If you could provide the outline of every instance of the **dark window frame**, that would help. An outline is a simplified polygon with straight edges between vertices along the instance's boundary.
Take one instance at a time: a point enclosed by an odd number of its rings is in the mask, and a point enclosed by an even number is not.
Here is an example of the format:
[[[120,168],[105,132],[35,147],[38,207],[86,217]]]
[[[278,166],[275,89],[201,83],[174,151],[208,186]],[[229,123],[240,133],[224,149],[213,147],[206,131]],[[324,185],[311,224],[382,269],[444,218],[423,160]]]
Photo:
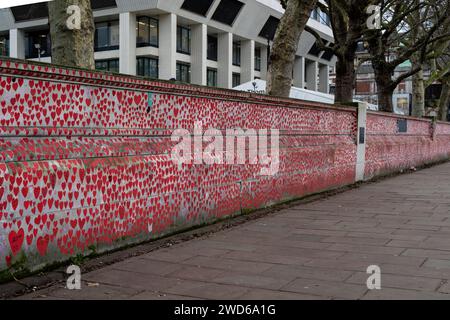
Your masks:
[[[232,75],[232,86],[233,88],[238,86],[241,85],[241,74],[239,73],[233,72]],[[235,80],[238,79],[238,81]]]
[[[37,3],[29,4],[18,6],[11,7],[10,9],[16,23],[17,22],[21,22],[37,20],[42,19],[48,19],[48,2],[43,2],[41,3]],[[98,10],[102,10],[112,8],[117,8],[117,2],[114,0],[92,0],[91,3],[91,7],[94,11]],[[29,10],[26,14],[23,10]]]
[[[273,40],[276,32],[276,30],[281,20],[273,16],[269,16],[269,17],[265,23],[259,34],[260,37],[270,40]]]
[[[144,77],[154,79],[158,79],[159,77],[159,59],[155,57],[137,57],[136,66],[136,75]],[[149,64],[152,62],[156,62],[156,70],[155,74],[152,75],[152,66]],[[145,71],[146,65],[145,67],[145,62],[148,62],[149,70],[150,70],[147,75]],[[140,61],[141,63],[141,60],[144,64],[141,69]]]
[[[4,34],[6,35],[0,35],[0,44],[1,51],[0,49],[0,56],[10,57],[10,45],[9,34]]]
[[[328,49],[324,51],[321,57],[323,59],[329,61],[334,57],[334,52],[330,49]]]
[[[212,6],[214,2],[214,0],[184,0],[181,6],[181,9],[185,10],[192,13],[197,14],[201,16],[206,17]]]
[[[221,0],[214,13],[211,19],[229,26],[233,26],[235,22],[242,10],[245,5],[246,4],[238,0]]]
[[[39,54],[35,46],[36,42],[31,40],[35,40],[37,38],[45,38],[45,41],[39,41],[41,45],[40,52],[46,51],[40,55],[41,58],[51,57],[52,48],[50,30],[41,30],[39,31],[33,31],[25,33],[25,41],[26,45],[25,52],[25,59],[35,59],[39,58]]]
[[[37,3],[18,6],[12,7],[10,9],[16,23],[17,22],[22,22],[35,20],[44,19],[48,18],[48,5],[46,1],[42,3]]]
[[[120,45],[120,34],[119,37],[119,43],[116,45],[111,45],[111,43],[107,46],[102,47],[98,47],[98,40],[97,25],[106,23],[108,26],[107,31],[108,29],[108,36],[107,36],[109,43],[111,40],[111,27],[113,23],[117,23],[117,25],[119,29],[119,34],[120,32],[120,21],[118,20],[112,20],[108,21],[100,22],[95,23],[94,42],[94,51],[96,52],[109,51],[114,50],[118,50]]]
[[[207,59],[213,61],[218,61],[218,41],[217,37],[209,35],[208,34],[207,41]],[[214,46],[212,49],[211,46],[211,42]]]
[[[260,47],[255,47],[255,63],[254,70],[257,71],[261,71],[262,61],[262,55],[261,57],[262,52]]]
[[[181,62],[178,61],[176,64],[176,80],[179,82],[187,83],[191,83],[191,66],[189,63]],[[184,71],[185,71],[187,75],[187,79],[184,79],[184,77],[180,77],[183,70]]]
[[[312,56],[319,57],[323,51],[322,51],[320,47],[317,43],[318,42],[314,42],[314,43],[310,49],[308,53],[308,54]]]
[[[217,87],[218,85],[218,73],[217,69],[213,68],[207,68],[207,86],[212,87]],[[211,84],[210,77],[211,76],[213,76],[213,80]]]
[[[116,8],[117,6],[117,2],[114,0],[95,0],[91,1],[91,6],[92,10],[102,10],[112,8]]]
[[[191,53],[191,29],[187,27],[181,26],[177,26],[177,52],[183,54],[190,55]],[[187,33],[188,49],[184,48],[183,43],[183,35],[186,31]]]
[[[113,58],[115,59],[104,59],[96,60],[95,62],[95,66],[96,70],[111,72],[115,73],[119,73],[120,71],[120,63],[118,58]],[[103,69],[98,68],[98,64],[100,64],[101,63],[106,63],[107,67]],[[112,68],[111,66],[113,63],[116,64],[115,70],[111,70]]]
[[[137,28],[137,40],[136,38],[137,47],[152,47],[159,48],[159,20],[155,18],[147,16],[140,16],[136,18]],[[139,36],[140,38],[139,31],[140,33],[139,22],[142,20],[147,20],[148,30],[148,37],[147,41],[139,41]],[[156,43],[152,42],[151,29],[152,31],[151,25],[152,21],[156,26]]]
[[[234,66],[236,66],[240,67],[241,65],[241,56],[242,52],[241,45],[240,41],[236,42],[233,42],[232,55],[232,62]]]

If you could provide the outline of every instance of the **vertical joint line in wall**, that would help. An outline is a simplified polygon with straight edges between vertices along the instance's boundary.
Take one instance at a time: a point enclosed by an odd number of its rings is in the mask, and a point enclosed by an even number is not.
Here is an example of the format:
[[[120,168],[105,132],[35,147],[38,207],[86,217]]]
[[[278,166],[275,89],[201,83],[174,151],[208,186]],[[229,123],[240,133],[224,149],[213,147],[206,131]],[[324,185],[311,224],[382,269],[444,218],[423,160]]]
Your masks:
[[[152,92],[148,92],[147,103],[147,109],[146,111],[148,115],[151,111],[153,106],[153,94]]]
[[[438,119],[434,118],[431,120],[430,127],[431,125],[430,130],[431,139],[433,142],[436,138],[437,124],[437,120]]]
[[[240,193],[240,213],[243,214],[242,199],[242,194],[243,186],[242,181],[237,182],[239,183]]]

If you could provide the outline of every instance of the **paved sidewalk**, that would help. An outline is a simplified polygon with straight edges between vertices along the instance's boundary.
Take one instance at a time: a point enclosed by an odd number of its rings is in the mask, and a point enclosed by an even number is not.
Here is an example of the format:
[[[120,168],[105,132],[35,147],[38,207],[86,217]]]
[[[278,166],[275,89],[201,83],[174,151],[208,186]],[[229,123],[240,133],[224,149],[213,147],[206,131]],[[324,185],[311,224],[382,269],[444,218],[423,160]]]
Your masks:
[[[281,211],[277,214],[252,221],[236,227],[216,233],[208,237],[189,241],[134,258],[82,275],[82,290],[70,291],[61,287],[53,287],[21,298],[53,299],[274,299],[450,299],[450,162],[412,174],[403,175],[371,184],[325,199]],[[369,265],[378,265],[381,269],[381,290],[368,290],[366,284],[367,277],[366,270]]]

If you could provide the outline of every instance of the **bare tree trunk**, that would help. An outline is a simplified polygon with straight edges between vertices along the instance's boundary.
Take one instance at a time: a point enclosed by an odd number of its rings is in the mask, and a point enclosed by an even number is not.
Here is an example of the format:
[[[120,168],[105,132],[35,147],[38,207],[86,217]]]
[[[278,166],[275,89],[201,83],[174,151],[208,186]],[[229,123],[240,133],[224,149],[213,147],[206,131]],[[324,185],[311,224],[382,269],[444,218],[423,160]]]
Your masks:
[[[393,90],[389,89],[390,88],[386,88],[378,91],[378,100],[379,110],[382,111],[393,113],[394,112],[393,103],[392,98],[393,100]]]
[[[60,65],[84,68],[91,69],[95,69],[94,50],[94,34],[95,28],[93,14],[90,0],[55,0],[48,3],[50,28],[52,43],[52,63]]]
[[[387,70],[382,71],[376,68],[375,69],[375,77],[377,86],[378,94],[378,105],[380,111],[390,112],[390,113],[394,112],[393,104],[392,99],[393,101],[393,95],[394,89],[391,83],[391,72]]]
[[[424,83],[423,70],[421,70],[413,76],[412,79],[412,116],[419,117],[423,117],[425,114],[425,87]]]
[[[284,97],[289,97],[292,83],[293,69],[296,54],[300,37],[309,18],[312,10],[316,4],[317,0],[288,0],[287,7],[278,27],[276,32],[271,54],[271,62],[269,69],[267,83],[267,90],[269,95]]]
[[[394,112],[393,104],[392,99],[393,101],[393,93],[395,89],[392,83],[392,70],[384,66],[383,67],[383,62],[379,64],[375,64],[373,60],[373,64],[378,93],[378,105],[380,111],[390,112]]]
[[[363,34],[363,29],[368,17],[367,11],[370,1],[361,1],[355,0],[349,1],[329,0],[327,1],[335,42],[335,53],[337,58],[336,67],[336,82],[335,103],[349,103],[353,102],[353,96],[356,83],[356,77],[355,60],[358,43],[361,39]]]
[[[412,76],[412,115],[418,117],[423,117],[425,114],[425,87],[423,69],[419,69],[421,70]],[[422,32],[422,28],[420,27],[421,15],[419,10],[415,10],[411,15],[412,22],[416,22],[416,26],[412,28],[412,36],[415,42],[417,41]],[[411,69],[422,68],[422,65],[420,61],[420,53],[417,52],[411,56],[410,60],[412,65]],[[419,0],[415,0],[415,4],[418,5],[419,4]]]
[[[335,99],[335,103],[349,103],[353,102],[353,92],[355,84],[356,75],[355,70],[355,63],[354,65],[355,53],[353,52],[349,52],[344,59],[338,58],[336,65],[336,80]]]
[[[450,78],[442,81],[442,89],[440,98],[439,103],[439,119],[443,121],[447,121],[448,109],[448,108],[450,104]]]

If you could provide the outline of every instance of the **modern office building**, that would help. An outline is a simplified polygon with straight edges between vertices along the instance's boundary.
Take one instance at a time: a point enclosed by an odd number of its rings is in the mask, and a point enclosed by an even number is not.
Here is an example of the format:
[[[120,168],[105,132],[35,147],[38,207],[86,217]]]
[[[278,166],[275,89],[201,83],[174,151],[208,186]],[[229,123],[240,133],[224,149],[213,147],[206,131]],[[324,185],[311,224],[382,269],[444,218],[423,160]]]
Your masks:
[[[276,28],[284,11],[278,0],[91,0],[96,24],[95,39],[95,59],[97,69],[168,80],[174,79],[195,84],[231,88],[256,79],[265,79],[267,72],[268,48],[272,43]],[[0,54],[18,58],[51,62],[51,41],[49,33],[47,2],[15,7],[0,10]],[[317,50],[315,38],[306,31],[302,34],[295,63],[293,86],[329,93],[329,71],[336,60],[330,52]],[[334,41],[327,16],[318,9],[312,13],[308,25],[316,30],[327,43]]]

